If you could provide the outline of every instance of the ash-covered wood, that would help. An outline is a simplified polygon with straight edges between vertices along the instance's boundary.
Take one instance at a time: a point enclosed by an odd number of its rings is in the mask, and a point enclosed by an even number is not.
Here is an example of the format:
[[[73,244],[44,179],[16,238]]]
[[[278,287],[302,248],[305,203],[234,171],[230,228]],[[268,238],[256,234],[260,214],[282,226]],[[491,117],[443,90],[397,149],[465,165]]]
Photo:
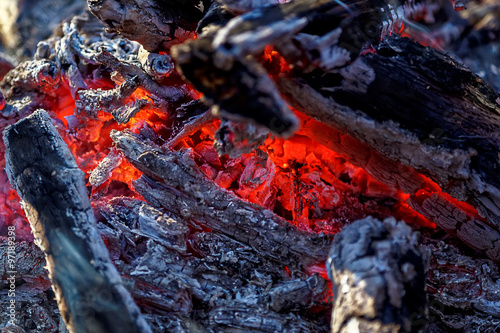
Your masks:
[[[60,312],[71,332],[150,332],[137,307],[124,287],[116,270],[110,261],[108,252],[95,227],[94,215],[86,192],[84,174],[77,166],[74,158],[54,127],[51,119],[45,111],[39,110],[30,116],[7,128],[4,133],[7,169],[10,181],[23,200],[24,209],[29,220],[37,243],[46,254],[47,266],[54,291],[56,295]]]
[[[365,218],[345,227],[335,238],[328,258],[327,267],[333,283],[333,292],[334,298],[331,331],[335,333],[342,332],[421,332],[425,329],[427,298],[425,284],[428,253],[419,247],[417,234],[407,225],[394,219],[387,219],[382,222],[373,218]]]
[[[326,280],[317,275],[309,276],[291,266],[288,276],[282,263],[276,261],[266,253],[221,234],[199,230],[190,234],[189,239],[185,238],[186,222],[177,214],[163,212],[140,200],[123,198],[116,198],[107,203],[99,204],[99,210],[105,217],[110,227],[101,226],[102,235],[116,252],[111,251],[112,258],[116,254],[118,270],[127,276],[127,284],[136,301],[153,316],[147,318],[155,332],[164,332],[167,327],[181,327],[190,332],[230,332],[234,329],[257,332],[326,332],[328,324],[324,318],[311,319],[297,315],[312,306],[325,307]],[[190,255],[186,252],[187,243],[196,256]],[[252,320],[242,321],[239,313]]]
[[[305,266],[325,260],[332,237],[328,235],[310,233],[300,230],[272,212],[254,204],[248,203],[221,188],[199,171],[189,151],[169,152],[163,152],[160,148],[129,132],[112,131],[111,136],[116,146],[132,164],[146,175],[134,182],[135,189],[150,203],[155,206],[164,208],[186,218],[191,218],[217,231],[255,248],[286,265]],[[149,177],[162,180],[157,182]]]
[[[106,66],[115,70],[123,76],[126,79],[136,78],[142,87],[152,95],[167,103],[179,100],[186,96],[187,92],[183,89],[178,87],[159,85],[145,70],[134,64],[129,62],[123,61],[117,58],[105,49],[101,49],[99,53],[95,57],[96,60]]]

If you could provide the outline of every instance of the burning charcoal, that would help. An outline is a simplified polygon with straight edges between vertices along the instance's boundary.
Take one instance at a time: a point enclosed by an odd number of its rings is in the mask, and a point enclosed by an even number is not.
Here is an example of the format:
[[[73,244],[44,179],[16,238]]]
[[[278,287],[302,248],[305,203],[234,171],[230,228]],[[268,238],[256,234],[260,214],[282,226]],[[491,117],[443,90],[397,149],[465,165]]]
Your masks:
[[[307,134],[331,147],[339,145],[353,163],[363,167],[377,179],[412,195],[411,204],[417,211],[430,218],[446,230],[458,233],[460,238],[471,247],[485,253],[494,260],[500,260],[500,196],[500,179],[496,170],[500,164],[497,152],[500,145],[499,131],[500,125],[498,95],[480,79],[439,52],[398,37],[387,37],[378,45],[377,52],[363,55],[351,65],[358,68],[347,68],[340,74],[338,86],[332,87],[331,77],[322,84],[317,74],[281,80],[280,88],[296,108],[320,121],[324,127],[333,129],[328,138],[321,138],[322,134],[312,130]],[[404,80],[394,68],[409,68],[412,77],[421,77],[420,81]],[[447,213],[438,213],[442,204],[457,215],[458,222],[448,222]],[[400,91],[411,92],[412,107],[405,111],[399,107],[411,98]],[[357,83],[360,72],[367,80],[356,86],[352,85],[351,75],[355,75]],[[406,112],[424,114],[420,121],[408,121],[413,117]],[[461,118],[463,114],[468,114],[468,121],[457,123],[454,119]],[[428,174],[435,183],[418,173]],[[346,145],[352,145],[354,150],[347,152]],[[454,198],[472,204],[458,203]],[[462,95],[464,88],[471,95]],[[334,134],[336,130],[348,135]],[[449,193],[452,197],[445,195],[442,191]],[[401,87],[394,91],[393,86]]]
[[[95,188],[100,186],[110,178],[113,171],[115,169],[120,165],[122,161],[122,157],[120,153],[116,149],[112,149],[110,152],[99,164],[91,173],[89,177],[89,184]]]
[[[197,7],[198,1],[187,0],[171,1],[165,2],[150,0],[127,0],[123,1],[113,0],[88,0],[88,5],[92,13],[100,19],[106,26],[108,31],[118,32],[123,36],[127,38],[141,43],[146,50],[153,52],[168,48],[169,42],[178,42],[177,38],[183,35],[187,35],[196,28],[197,21],[201,18],[201,12]]]
[[[26,214],[30,222],[38,244],[46,254],[47,266],[57,299],[59,308],[66,323],[73,332],[150,332],[136,305],[123,286],[115,267],[111,264],[108,253],[95,227],[94,215],[86,193],[84,173],[78,169],[74,158],[66,145],[62,140],[46,111],[37,110],[30,116],[7,128],[4,133],[7,168],[10,181],[23,200]]]
[[[327,281],[318,275],[314,275],[305,280],[295,280],[284,283],[275,287],[269,291],[270,303],[270,308],[277,312],[281,312],[299,307],[309,307],[323,300],[327,289]]]
[[[119,231],[126,227],[129,232],[151,239],[169,249],[182,253],[186,252],[186,240],[189,229],[183,220],[179,219],[173,219],[160,211],[139,200],[120,198],[115,198],[107,204],[100,207],[101,213],[107,218],[108,222],[114,225]]]
[[[249,153],[264,143],[269,134],[268,130],[260,126],[253,124],[222,119],[219,130],[215,134],[215,138],[214,147],[220,155],[227,155],[231,158],[236,158],[243,154]]]
[[[326,249],[331,241],[331,237],[323,234],[311,234],[298,229],[273,213],[257,205],[247,203],[219,187],[214,183],[208,180],[197,168],[188,151],[178,152],[162,152],[160,148],[151,143],[145,143],[138,137],[131,133],[112,131],[111,136],[117,147],[134,166],[147,175],[161,179],[164,184],[156,182],[144,176],[134,183],[136,190],[144,196],[148,202],[154,206],[161,206],[185,218],[191,218],[204,223],[209,227],[249,245],[254,246],[264,253],[286,265],[297,261],[304,264],[317,262],[326,259]]]
[[[425,326],[427,297],[424,291],[428,253],[419,247],[417,234],[413,233],[409,226],[392,218],[380,222],[373,218],[365,218],[345,227],[335,238],[326,264],[333,283],[334,302],[331,327],[333,332],[349,332],[355,329],[360,332],[422,332]]]

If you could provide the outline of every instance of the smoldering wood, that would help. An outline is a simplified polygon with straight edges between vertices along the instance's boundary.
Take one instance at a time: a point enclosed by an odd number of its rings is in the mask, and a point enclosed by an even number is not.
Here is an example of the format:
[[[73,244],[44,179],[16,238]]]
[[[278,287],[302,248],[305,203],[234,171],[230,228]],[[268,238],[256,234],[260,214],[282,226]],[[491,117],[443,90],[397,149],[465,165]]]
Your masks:
[[[193,218],[211,228],[234,238],[263,252],[287,265],[306,265],[315,263],[326,259],[327,249],[331,241],[331,236],[327,235],[310,233],[300,230],[272,212],[254,204],[248,203],[236,197],[218,186],[199,171],[188,151],[172,152],[164,152],[151,142],[146,143],[139,137],[129,132],[112,131],[110,135],[116,146],[132,164],[146,175],[161,180],[162,184],[143,176],[134,182],[134,187],[150,204],[163,207],[186,218]]]
[[[349,154],[354,164],[364,167],[375,178],[413,195],[409,201],[414,208],[450,232],[456,232],[465,243],[496,260],[500,259],[498,203],[500,192],[497,186],[499,180],[496,171],[499,162],[496,153],[500,144],[500,116],[498,112],[498,95],[480,79],[439,52],[416,44],[407,39],[388,37],[379,46],[378,52],[361,56],[352,66],[339,74],[336,86],[331,87],[325,82],[335,82],[327,75],[322,84],[318,73],[280,80],[280,88],[296,108],[334,130],[329,136],[332,140],[321,138],[313,131],[309,131],[313,138],[331,147],[337,145],[346,146],[340,150]],[[457,206],[448,198],[438,193],[424,200],[416,198],[417,191],[425,187],[425,179],[417,173],[428,175],[453,197],[468,202],[478,209],[481,216],[475,216]],[[407,98],[412,100],[411,107],[406,110],[401,108]],[[364,77],[366,81],[349,79],[353,76]],[[420,114],[419,121],[412,121],[414,114]],[[356,148],[348,153],[346,144]],[[400,86],[400,91],[388,87]],[[470,93],[462,95],[462,88]],[[385,172],[379,168],[386,165]]]
[[[457,233],[463,241],[492,258],[500,259],[500,198],[499,179],[496,171],[499,167],[498,149],[500,145],[499,96],[481,80],[449,58],[434,50],[418,46],[409,40],[389,37],[373,47],[377,50],[362,55],[351,65],[343,67],[347,61],[356,58],[363,45],[375,40],[358,30],[371,14],[377,29],[376,36],[390,28],[379,22],[384,14],[373,14],[376,7],[367,9],[355,2],[348,2],[353,13],[346,17],[345,8],[332,3],[313,1],[299,1],[281,6],[265,7],[233,19],[223,27],[211,29],[198,39],[174,48],[173,56],[185,77],[207,96],[207,102],[220,108],[228,97],[248,94],[244,89],[238,89],[238,93],[226,92],[213,83],[215,75],[228,87],[235,77],[255,66],[249,55],[255,55],[271,43],[297,68],[278,81],[280,91],[286,95],[294,107],[330,127],[353,138],[363,156],[350,152],[347,158],[365,162],[356,165],[364,167],[377,179],[387,182],[412,195],[409,202],[415,209],[436,222],[446,230]],[[459,200],[466,201],[479,210],[479,217],[457,206],[449,197],[439,194],[424,198],[417,198],[416,194],[425,182],[425,177],[416,173],[428,175],[447,193]],[[272,129],[271,123],[261,119],[258,112],[241,113],[243,109],[231,107],[229,102],[226,112],[220,115],[230,117],[237,113],[240,120],[255,121]],[[325,31],[317,27],[307,28],[309,23],[328,17],[336,23],[337,30]],[[333,147],[340,144],[330,144],[329,140],[334,134],[312,133],[314,139]],[[396,173],[392,174],[372,168],[375,164],[379,167],[387,162]],[[284,25],[273,34],[258,33],[277,24]],[[408,99],[412,101],[412,108],[401,109]],[[412,122],[413,114],[425,114],[418,121]],[[377,151],[377,164],[370,157],[371,151]],[[442,204],[449,213],[438,213]],[[364,40],[351,39],[364,34]],[[462,90],[469,91],[466,96],[461,95]],[[448,214],[457,215],[452,219],[447,218]],[[431,191],[442,191],[434,187]],[[454,111],[455,104],[460,111]]]
[[[268,76],[264,68],[251,56],[238,58],[234,57],[226,57],[221,52],[217,53],[213,46],[214,42],[214,33],[210,32],[195,40],[188,41],[172,49],[172,55],[180,72],[202,93],[204,102],[211,106],[213,113],[227,119],[238,121],[245,119],[265,126],[275,133],[285,136],[289,135],[297,129],[298,124],[296,118],[283,101],[274,84]]]
[[[10,182],[23,200],[23,205],[37,243],[46,254],[47,267],[62,317],[72,332],[150,332],[137,307],[123,286],[119,275],[109,259],[108,252],[95,227],[95,221],[90,202],[86,194],[84,174],[77,166],[74,158],[55,128],[49,115],[45,111],[39,110],[12,126],[7,127],[4,133],[7,170]]]
[[[409,226],[392,218],[380,221],[370,217],[355,222],[345,227],[335,237],[327,262],[327,268],[332,279],[334,300],[331,328],[331,332],[349,332],[356,329],[360,332],[423,332],[426,323],[427,297],[425,290],[426,269],[429,253],[421,249],[418,242],[418,237]]]
[[[159,84],[141,68],[131,63],[126,62],[114,57],[111,53],[104,49],[101,49],[100,53],[96,55],[95,60],[120,73],[125,79],[136,77],[139,82],[141,87],[145,89],[149,93],[154,96],[156,96],[162,101],[169,103],[181,100],[183,98],[188,94],[186,90],[178,87],[172,87],[164,86]]]

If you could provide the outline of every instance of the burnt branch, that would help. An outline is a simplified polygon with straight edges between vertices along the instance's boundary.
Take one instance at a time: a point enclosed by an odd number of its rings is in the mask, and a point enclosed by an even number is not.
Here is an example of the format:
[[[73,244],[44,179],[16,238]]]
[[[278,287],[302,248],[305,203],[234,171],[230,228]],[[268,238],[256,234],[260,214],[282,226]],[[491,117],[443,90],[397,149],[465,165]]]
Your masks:
[[[10,181],[22,199],[27,217],[31,224],[33,233],[39,245],[45,254],[51,281],[56,294],[61,315],[72,332],[150,332],[137,307],[123,286],[121,279],[109,258],[108,252],[96,229],[93,211],[86,193],[84,173],[77,167],[75,159],[59,135],[46,111],[39,110],[14,125],[7,127],[4,133],[7,169]]]

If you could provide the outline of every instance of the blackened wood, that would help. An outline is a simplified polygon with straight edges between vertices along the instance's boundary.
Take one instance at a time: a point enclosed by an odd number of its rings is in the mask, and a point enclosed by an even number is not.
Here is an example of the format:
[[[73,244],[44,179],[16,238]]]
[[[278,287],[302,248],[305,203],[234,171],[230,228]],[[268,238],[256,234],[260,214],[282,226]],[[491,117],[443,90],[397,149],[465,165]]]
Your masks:
[[[93,212],[86,191],[84,173],[78,169],[76,162],[45,111],[39,109],[30,116],[7,128],[4,133],[7,169],[10,181],[22,199],[24,208],[37,243],[45,253],[51,281],[56,294],[61,315],[72,332],[150,332],[136,305],[121,283],[121,279],[109,258],[108,252],[97,231]]]
[[[327,268],[332,279],[334,299],[331,330],[335,333],[360,332],[372,333],[383,332],[421,332],[425,327],[427,296],[424,289],[428,254],[419,248],[418,237],[404,222],[397,222],[392,218],[382,222],[370,217],[346,226],[335,238],[327,262]]]
[[[311,233],[300,230],[272,212],[254,204],[246,202],[223,189],[207,178],[198,168],[190,155],[189,151],[171,152],[164,152],[158,147],[129,132],[112,131],[111,136],[116,146],[134,166],[148,176],[160,179],[162,183],[158,183],[143,176],[134,183],[135,188],[152,206],[161,206],[186,218],[191,218],[256,249],[285,264],[295,265],[300,264],[305,266],[325,260],[332,237],[327,235]]]
[[[375,53],[364,54],[350,66],[336,74],[322,75],[322,71],[281,79],[279,87],[297,109],[333,129],[333,133],[324,132],[333,142],[310,130],[310,134],[327,145],[351,145],[359,148],[347,154],[354,155],[353,163],[363,167],[376,178],[412,195],[410,202],[415,208],[448,231],[455,231],[464,242],[495,260],[500,260],[500,178],[498,174],[500,164],[498,152],[500,145],[500,96],[480,79],[448,57],[432,49],[421,46],[407,39],[396,37],[387,37],[378,47]],[[429,187],[428,183],[420,173],[429,176],[447,193],[459,200],[466,201],[479,211],[479,217],[456,205],[450,198],[438,193],[434,197],[424,198],[418,196],[418,190]],[[432,192],[440,192],[440,188],[426,188]],[[386,171],[379,168],[387,164]]]
[[[189,80],[196,88],[204,94],[203,98],[204,102],[211,106],[213,113],[222,117],[238,121],[244,120],[267,126],[272,132],[285,136],[292,134],[297,128],[298,124],[296,118],[282,99],[274,84],[261,64],[251,57],[234,57],[230,55],[226,57],[221,53],[217,53],[213,47],[214,40],[212,35],[207,35],[195,40],[191,40],[173,48],[172,55],[183,76]]]
[[[177,42],[182,39],[183,34],[186,38],[189,32],[194,31],[198,22],[202,15],[201,11],[196,7],[199,2],[188,0],[171,1],[157,0],[88,0],[89,9],[96,16],[106,25],[108,31],[116,31],[126,38],[137,41],[143,45],[145,49],[152,52],[165,50],[170,42]]]

